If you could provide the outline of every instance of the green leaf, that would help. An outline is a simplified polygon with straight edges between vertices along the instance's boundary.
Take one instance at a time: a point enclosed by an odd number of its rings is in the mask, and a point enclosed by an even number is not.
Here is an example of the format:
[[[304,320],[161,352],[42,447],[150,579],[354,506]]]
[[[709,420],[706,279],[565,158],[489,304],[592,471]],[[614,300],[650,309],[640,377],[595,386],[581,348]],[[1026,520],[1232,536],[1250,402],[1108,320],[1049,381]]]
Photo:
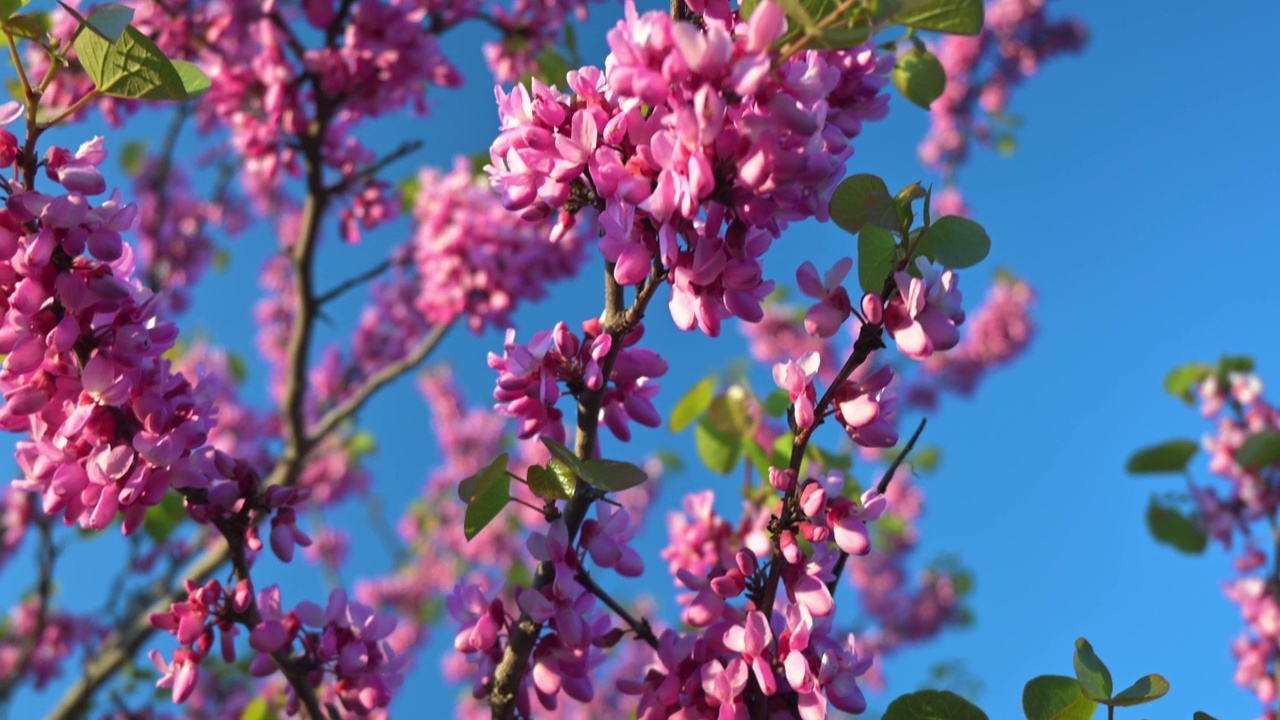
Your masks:
[[[19,15],[0,21],[0,27],[4,34],[15,37],[25,38],[38,41],[42,43],[46,40],[48,33],[47,23],[39,16],[33,15]]]
[[[1194,405],[1195,399],[1194,390],[1206,378],[1213,373],[1213,367],[1205,363],[1196,362],[1182,365],[1170,371],[1164,379],[1164,388],[1168,393],[1190,405]]]
[[[211,79],[197,66],[189,62],[180,60],[172,60],[171,63],[181,79],[188,98],[195,98],[211,88]]]
[[[243,356],[238,353],[232,352],[227,354],[227,362],[229,375],[234,383],[238,385],[243,384],[246,380],[248,376],[248,366]]]
[[[921,30],[928,30],[951,34],[968,35],[976,35],[981,32],[984,21],[984,10],[982,0],[899,0],[895,3],[900,8],[889,17],[890,22]]]
[[[1207,545],[1207,535],[1193,518],[1185,516],[1176,509],[1160,505],[1152,496],[1147,510],[1146,519],[1149,531],[1157,541],[1167,544],[1186,554],[1198,554],[1204,551]]]
[[[1110,699],[1113,688],[1113,683],[1109,670],[1093,650],[1092,646],[1083,637],[1076,640],[1076,648],[1073,660],[1076,676],[1082,691],[1089,699],[1104,703]]]
[[[158,100],[185,100],[191,97],[187,87],[198,87],[201,83],[195,75],[204,76],[195,66],[188,64],[181,72],[152,41],[135,28],[129,27],[113,42],[109,42],[96,32],[78,32],[74,44],[81,63],[99,91],[105,95],[133,99]],[[203,81],[207,88],[207,77]]]
[[[574,452],[562,444],[555,440],[545,436],[541,436],[540,440],[548,449],[551,455],[569,468],[576,474],[580,474],[580,460]]]
[[[582,462],[580,466],[580,472],[582,479],[591,485],[607,492],[617,492],[637,486],[648,480],[648,476],[643,469],[633,464],[620,461],[600,459],[589,459]]]
[[[695,427],[694,439],[698,454],[708,469],[721,475],[727,475],[737,464],[741,456],[743,440],[741,433],[718,429],[705,417]]]
[[[716,388],[716,382],[714,377],[709,376],[692,387],[676,404],[671,413],[669,424],[671,431],[677,433],[681,432],[689,425],[700,417],[711,405]]]
[[[741,386],[732,385],[724,393],[714,398],[707,408],[706,418],[712,425],[718,429],[742,434],[748,432],[750,425],[750,419],[746,404],[747,394]]]
[[[1219,362],[1219,371],[1224,377],[1229,374],[1234,373],[1250,373],[1254,371],[1255,367],[1253,359],[1249,356],[1223,356]]]
[[[1024,713],[1027,720],[1090,720],[1096,711],[1097,703],[1084,696],[1079,683],[1075,678],[1052,675],[1043,675],[1032,679],[1024,687],[1022,701]]]
[[[134,9],[115,3],[106,3],[97,7],[89,14],[86,25],[109,42],[115,42],[129,27],[134,15]]]
[[[668,472],[679,472],[683,470],[685,466],[684,458],[676,451],[669,449],[657,450],[654,457],[660,462],[664,473]]]
[[[789,396],[787,392],[779,389],[771,392],[766,398],[764,404],[764,409],[766,414],[772,417],[784,417],[791,404]]]
[[[567,73],[572,69],[568,61],[563,55],[553,48],[548,48],[538,55],[536,63],[538,69],[537,76],[543,83],[563,89],[567,87]]]
[[[762,479],[767,482],[768,478],[768,470],[771,464],[771,460],[762,447],[754,440],[746,440],[743,444],[743,449],[746,454],[748,459],[757,470]]]
[[[893,82],[901,94],[913,103],[927,110],[945,91],[946,83],[946,73],[937,57],[927,50],[911,47],[898,55],[892,74]]]
[[[948,268],[961,269],[973,266],[985,259],[989,253],[991,242],[984,228],[974,221],[958,216],[944,216],[932,223],[927,234],[929,239],[932,256],[937,262]]]
[[[1214,717],[1202,711],[1195,711],[1193,715],[1193,720],[1217,720]]]
[[[239,717],[239,720],[274,720],[270,707],[266,700],[262,698],[255,698],[244,707]]]
[[[809,13],[800,0],[781,0],[780,4],[792,26],[796,26],[808,32],[818,33],[817,21]]]
[[[468,541],[472,539],[505,508],[510,499],[510,477],[507,473],[508,455],[504,452],[479,473],[462,481],[459,486],[459,493],[467,507],[464,519],[464,534]]]
[[[1126,465],[1126,472],[1133,474],[1149,474],[1178,473],[1183,471],[1198,451],[1199,445],[1194,441],[1187,439],[1174,439],[1155,445],[1142,448],[1131,455]]]
[[[1160,674],[1150,674],[1138,680],[1132,685],[1114,696],[1110,704],[1119,707],[1127,707],[1142,704],[1156,700],[1167,694],[1170,688],[1169,683]]]
[[[833,50],[846,49],[860,46],[864,44],[870,35],[870,27],[866,25],[858,25],[850,27],[829,27],[822,30],[820,35],[812,41],[809,46],[816,49],[828,49]]]
[[[954,692],[943,690],[923,690],[900,696],[891,703],[883,715],[883,720],[988,720],[988,716],[979,708]]]
[[[28,4],[31,0],[0,0],[0,19],[8,19]]]
[[[163,541],[170,537],[173,532],[187,517],[182,496],[175,492],[170,492],[163,497],[160,503],[147,509],[143,521],[143,530],[156,541]]]
[[[572,489],[564,487],[560,482],[559,475],[548,468],[538,465],[533,465],[527,469],[526,480],[527,484],[534,495],[545,500],[566,500],[572,497]]]
[[[1247,469],[1257,471],[1272,465],[1280,460],[1280,432],[1273,430],[1264,430],[1248,437],[1236,452],[1235,457],[1236,462]]]
[[[829,204],[830,216],[837,225],[851,234],[857,234],[869,223],[892,230],[896,228],[897,213],[893,198],[889,193],[885,182],[877,176],[868,174],[858,174],[847,177],[836,187]]]
[[[860,287],[866,292],[878,294],[883,290],[886,282],[896,266],[897,256],[897,245],[893,235],[888,231],[872,225],[866,225],[858,235],[858,274]]]
[[[352,435],[347,445],[348,453],[358,459],[376,452],[378,447],[376,437],[370,432],[366,430],[361,430]]]
[[[125,144],[121,152],[120,159],[120,164],[126,175],[136,178],[141,171],[146,157],[147,147],[146,142],[135,140]]]

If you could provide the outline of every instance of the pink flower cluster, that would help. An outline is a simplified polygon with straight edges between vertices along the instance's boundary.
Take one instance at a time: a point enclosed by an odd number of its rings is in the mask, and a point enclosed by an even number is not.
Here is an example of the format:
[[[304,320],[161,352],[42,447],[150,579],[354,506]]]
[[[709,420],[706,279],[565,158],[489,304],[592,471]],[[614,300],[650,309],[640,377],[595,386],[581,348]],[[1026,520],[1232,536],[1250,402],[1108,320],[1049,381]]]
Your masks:
[[[1007,108],[1009,95],[1013,88],[1037,72],[1041,64],[1061,54],[1080,50],[1088,37],[1079,21],[1050,19],[1047,12],[1048,0],[993,0],[986,7],[984,29],[979,36],[943,36],[935,50],[948,78],[944,94],[931,105],[931,129],[919,148],[920,160],[949,177],[967,158],[972,140],[989,145],[995,140],[995,130]]]
[[[917,258],[917,267],[922,277],[913,277],[906,271],[895,272],[894,277],[898,290],[884,310],[884,325],[903,354],[914,360],[925,360],[936,352],[949,350],[957,345],[960,339],[958,326],[964,322],[965,315],[961,307],[962,296],[958,288],[958,275],[948,268],[940,272],[931,266],[925,258]]]
[[[885,366],[862,379],[848,379],[837,389],[833,399],[834,413],[841,426],[857,445],[871,448],[890,447],[897,443],[898,434],[893,422],[897,406],[897,398],[891,386],[894,375],[891,367]],[[792,405],[796,426],[801,429],[811,428],[819,418],[815,417],[816,391],[813,382],[820,369],[820,355],[811,351],[794,360],[774,365],[773,374],[776,384],[787,392]],[[790,488],[777,488],[784,491]]]
[[[392,694],[402,681],[402,661],[383,642],[396,626],[395,617],[377,613],[361,603],[348,603],[345,592],[334,589],[325,608],[305,600],[290,611],[282,608],[279,589],[274,585],[258,593],[255,605],[250,581],[240,580],[233,588],[212,580],[202,586],[187,580],[188,600],[173,604],[168,612],[150,615],[152,625],[173,634],[182,646],[174,652],[173,661],[166,662],[159,651],[152,651],[150,658],[163,675],[156,686],[171,689],[174,703],[184,703],[197,687],[200,663],[211,651],[216,635],[224,662],[235,663],[239,625],[250,623],[256,613],[260,621],[252,626],[247,643],[257,653],[248,670],[254,678],[274,675],[278,667],[272,654],[285,650],[295,668],[301,668],[312,687],[319,687],[327,673],[335,676],[335,694],[347,711],[363,716],[388,705]],[[301,704],[290,686],[285,709],[290,715],[297,713]],[[299,653],[291,652],[295,643],[300,644]]]
[[[563,411],[556,406],[561,396],[560,383],[565,383],[569,393],[575,396],[584,391],[604,391],[603,415],[606,426],[622,441],[630,440],[629,420],[648,427],[660,426],[661,418],[651,402],[660,386],[652,380],[665,374],[668,368],[666,361],[652,351],[635,346],[643,336],[643,326],[638,326],[624,337],[606,388],[601,363],[613,348],[614,337],[604,332],[598,319],[583,322],[583,338],[579,338],[561,321],[550,331],[538,331],[527,345],[515,343],[515,330],[508,331],[502,357],[490,352],[487,364],[499,374],[494,395],[500,413],[518,420],[518,436],[523,439],[543,435],[564,443]]]
[[[1244,465],[1237,456],[1247,440],[1261,432],[1280,432],[1280,411],[1263,397],[1263,384],[1253,372],[1231,371],[1210,374],[1196,387],[1203,416],[1216,422],[1215,432],[1204,437],[1203,446],[1209,455],[1209,471],[1225,484],[1191,484],[1190,495],[1204,533],[1230,551],[1237,536],[1245,540],[1232,565],[1237,575],[1223,585],[1226,596],[1238,605],[1246,627],[1230,646],[1237,663],[1235,682],[1251,690],[1266,709],[1262,717],[1273,720],[1277,692],[1275,674],[1280,658],[1280,597],[1270,579],[1274,574],[1267,565],[1276,562],[1257,543],[1259,525],[1273,521],[1280,511],[1280,489],[1276,482],[1277,463],[1262,467]]]
[[[581,228],[565,234],[554,244],[547,242],[548,224],[524,221],[503,209],[493,193],[476,182],[467,159],[458,157],[448,175],[429,168],[420,172],[412,212],[414,221],[413,260],[420,279],[420,292],[414,304],[427,320],[442,325],[460,317],[477,333],[486,325],[509,327],[511,314],[520,302],[542,299],[547,284],[576,274],[584,257]]]
[[[568,73],[568,94],[537,82],[498,94],[502,132],[491,148],[490,175],[508,207],[533,220],[555,215],[562,229],[597,217],[602,233],[601,250],[621,285],[637,285],[660,264],[672,289],[670,309],[677,326],[716,336],[722,320],[732,316],[755,322],[762,318],[761,302],[774,286],[762,276],[761,257],[788,222],[816,216],[825,220],[827,199],[853,150],[849,141],[860,132],[863,120],[884,117],[888,100],[881,93],[888,61],[868,47],[849,51],[810,51],[793,56],[775,70],[770,46],[786,28],[781,8],[764,1],[746,24],[735,27],[729,19],[706,16],[701,28],[654,11],[639,16],[629,4],[626,19],[608,34],[611,52],[604,71],[590,66]]]
[[[663,718],[683,707],[698,717],[749,717],[744,695],[751,677],[774,711],[785,712],[788,695],[794,695],[801,717],[810,720],[826,717],[828,704],[846,712],[861,712],[867,705],[856,680],[871,667],[871,656],[859,651],[851,634],[842,638],[833,629],[835,604],[829,588],[838,551],[864,556],[871,547],[866,523],[879,518],[886,500],[871,490],[858,503],[842,495],[844,476],[834,472],[821,480],[806,479],[798,495],[804,516],[797,529],[813,550],[804,550],[791,530],[784,530],[780,542],[785,563],[782,578],[785,597],[770,619],[758,609],[756,595],[768,567],[759,561],[772,550],[768,537],[750,523],[735,530],[714,512],[709,491],[685,498],[686,514],[674,514],[669,522],[671,543],[663,552],[678,583],[692,593],[682,596],[684,622],[701,630],[700,635],[663,634],[655,661],[643,677],[619,681],[619,690],[639,697],[639,718]],[[790,471],[770,472],[776,486],[786,491],[797,481]],[[742,608],[730,602],[741,597],[745,602]]]
[[[146,509],[159,503],[170,488],[206,488],[215,471],[201,451],[213,422],[213,407],[163,356],[176,340],[177,328],[156,318],[157,298],[133,281],[133,254],[120,237],[132,224],[138,211],[115,195],[95,207],[86,197],[106,190],[96,167],[106,156],[98,138],[74,153],[52,149],[47,173],[71,191],[61,196],[17,189],[0,215],[0,307],[0,354],[6,354],[0,380],[5,402],[0,411],[0,428],[30,433],[31,439],[18,443],[18,461],[24,477],[15,486],[42,495],[44,510],[87,528],[103,529],[123,513],[125,534],[139,527]]]

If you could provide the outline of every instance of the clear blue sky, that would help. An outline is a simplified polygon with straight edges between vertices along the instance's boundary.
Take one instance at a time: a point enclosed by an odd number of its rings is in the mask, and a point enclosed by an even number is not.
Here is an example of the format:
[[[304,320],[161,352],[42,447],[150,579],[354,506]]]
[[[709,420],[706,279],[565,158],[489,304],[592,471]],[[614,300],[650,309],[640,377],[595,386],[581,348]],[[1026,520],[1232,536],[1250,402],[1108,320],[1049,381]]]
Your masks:
[[[1164,395],[1159,381],[1172,365],[1229,352],[1253,354],[1271,387],[1280,389],[1280,343],[1274,332],[1275,291],[1268,281],[1280,262],[1280,241],[1268,209],[1280,185],[1274,28],[1280,25],[1280,5],[1273,0],[1242,0],[1221,11],[1201,1],[1057,1],[1054,7],[1085,20],[1093,39],[1083,55],[1053,63],[1016,94],[1011,109],[1027,120],[1013,158],[980,153],[960,177],[967,197],[995,242],[990,260],[964,275],[970,308],[996,266],[1007,266],[1037,286],[1040,333],[1031,351],[1014,366],[990,378],[974,403],[948,399],[928,429],[928,440],[945,448],[942,469],[924,481],[930,510],[922,525],[922,558],[955,552],[976,572],[975,626],[894,658],[886,668],[894,692],[917,688],[931,664],[962,658],[984,687],[977,700],[994,720],[1019,717],[1022,684],[1037,673],[1069,674],[1073,639],[1087,636],[1122,685],[1148,672],[1160,672],[1172,683],[1171,695],[1148,709],[1121,710],[1119,717],[1186,718],[1199,708],[1225,720],[1255,716],[1253,696],[1233,685],[1228,643],[1242,627],[1236,610],[1221,594],[1229,560],[1218,550],[1190,559],[1153,543],[1142,522],[1149,492],[1175,488],[1170,481],[1128,479],[1121,470],[1129,451],[1146,442],[1207,431],[1197,414]],[[413,135],[428,139],[415,161],[438,164],[488,146],[497,118],[476,43],[483,33],[463,31],[446,39],[471,83],[462,91],[434,94],[432,120],[387,127],[386,145]],[[388,509],[400,508],[417,492],[433,461],[427,413],[408,380],[376,400],[364,415],[382,447],[372,462],[376,491]],[[256,267],[275,242],[253,235],[232,245],[232,268],[205,281],[183,329],[209,331],[246,356],[254,355],[250,306],[257,296]],[[892,187],[925,177],[913,155],[927,122],[923,113],[895,97],[890,119],[867,128],[850,169],[883,175]],[[743,338],[731,331],[718,341],[677,333],[658,310],[648,336],[673,364],[658,405],[661,411],[706,373],[745,353]],[[64,602],[73,608],[93,608],[123,545],[105,537],[67,554]],[[768,259],[773,276],[784,278],[806,257],[822,267],[853,250],[851,239],[829,226],[797,226]],[[600,295],[595,272],[556,288],[551,301],[518,314],[522,336],[562,319],[575,323]],[[495,332],[477,338],[458,331],[444,348],[474,402],[488,402],[493,380],[482,358],[502,342]],[[362,508],[338,515],[357,543],[345,577],[386,568],[380,545],[364,528]],[[324,279],[374,264],[395,232],[356,248],[328,243]],[[433,659],[426,657],[396,706],[405,717],[440,692]],[[605,4],[578,34],[584,59],[603,62],[603,31],[618,18],[620,7]],[[710,486],[732,493],[732,483],[692,470],[664,482],[661,507],[677,505],[684,491]],[[278,573],[290,603],[325,591],[315,569],[301,563]],[[24,559],[0,574],[0,601],[7,602],[30,585],[32,569]],[[693,455],[688,442],[661,429],[638,433],[632,453],[671,446]],[[23,694],[13,709],[12,718],[37,717],[54,696]],[[659,515],[640,547],[652,559],[666,534]],[[261,399],[262,364],[251,362],[251,393]],[[139,122],[127,134],[156,134],[158,129]],[[881,709],[893,695],[872,699]]]

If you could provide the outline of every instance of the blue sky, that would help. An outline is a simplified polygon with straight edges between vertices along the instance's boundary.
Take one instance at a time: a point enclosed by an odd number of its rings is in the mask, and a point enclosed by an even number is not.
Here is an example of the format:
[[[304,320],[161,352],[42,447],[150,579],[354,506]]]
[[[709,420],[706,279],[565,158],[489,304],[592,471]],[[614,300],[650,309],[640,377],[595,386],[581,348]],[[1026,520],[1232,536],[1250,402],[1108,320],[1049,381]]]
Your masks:
[[[1085,53],[1053,63],[1015,95],[1010,109],[1027,119],[1012,158],[980,153],[960,176],[967,198],[995,242],[990,260],[963,275],[970,308],[996,267],[1009,267],[1038,288],[1039,337],[1016,365],[989,378],[974,402],[947,399],[926,434],[945,451],[942,469],[923,481],[929,499],[920,555],[956,553],[976,572],[975,625],[892,659],[886,669],[893,691],[916,689],[933,663],[961,659],[984,687],[976,699],[994,720],[1019,717],[1022,684],[1037,673],[1070,674],[1073,640],[1087,636],[1121,685],[1148,672],[1161,672],[1173,686],[1168,697],[1147,709],[1120,710],[1119,717],[1185,718],[1202,709],[1223,720],[1255,716],[1256,701],[1233,683],[1228,644],[1241,627],[1237,611],[1220,592],[1230,566],[1221,550],[1189,559],[1151,541],[1142,521],[1149,492],[1176,489],[1173,480],[1130,480],[1122,469],[1133,448],[1171,436],[1198,436],[1209,429],[1196,413],[1162,393],[1161,378],[1175,364],[1228,352],[1254,355],[1264,381],[1280,387],[1280,347],[1271,318],[1277,296],[1269,278],[1280,265],[1280,239],[1269,211],[1278,186],[1280,110],[1273,43],[1280,7],[1274,0],[1240,0],[1228,12],[1200,2],[1056,1],[1054,9],[1083,19],[1092,33]],[[471,83],[461,91],[435,93],[432,119],[385,126],[385,145],[416,135],[428,140],[413,161],[436,164],[488,146],[497,118],[477,44],[483,33],[463,30],[445,40]],[[433,461],[426,410],[407,380],[377,399],[363,416],[381,444],[373,463],[376,491],[386,508],[399,508],[417,492]],[[231,244],[232,267],[201,284],[184,329],[208,331],[252,359],[257,265],[275,243],[260,233]],[[927,124],[924,113],[896,97],[888,120],[867,127],[849,168],[884,176],[892,187],[927,177],[915,160],[914,149]],[[692,383],[746,351],[741,335],[730,330],[718,342],[674,331],[660,307],[649,324],[653,346],[672,362],[658,407],[666,410]],[[772,276],[787,279],[798,262],[811,257],[820,268],[853,251],[852,239],[830,226],[805,224],[778,243],[768,261]],[[106,537],[68,552],[65,602],[73,608],[92,608],[124,546]],[[451,361],[473,402],[487,402],[493,383],[482,357],[501,343],[499,335],[454,332],[440,357]],[[575,324],[600,295],[596,272],[556,287],[551,300],[517,315],[522,336],[563,318]],[[377,250],[398,239],[393,230],[357,248],[328,243],[321,286],[377,262]],[[386,568],[380,545],[364,527],[364,509],[352,508],[336,517],[355,536],[356,550],[345,576]],[[613,4],[593,7],[593,20],[577,33],[584,60],[603,62],[603,32],[620,14]],[[733,492],[732,482],[696,471],[696,462],[661,488],[662,508],[678,505],[682,492],[709,486]],[[263,562],[286,586],[289,603],[324,592],[318,571],[302,563],[284,570]],[[403,714],[439,692],[432,659],[424,657],[422,671],[397,700]],[[671,446],[693,456],[687,440],[662,429],[639,433],[628,454]],[[0,574],[0,600],[7,601],[31,584],[30,563],[21,560]],[[54,696],[22,694],[9,716],[38,716]],[[659,515],[639,546],[654,568],[665,525]],[[248,392],[262,398],[263,365],[253,359]],[[130,126],[125,135],[157,133],[144,122]],[[872,699],[881,708],[893,695]]]

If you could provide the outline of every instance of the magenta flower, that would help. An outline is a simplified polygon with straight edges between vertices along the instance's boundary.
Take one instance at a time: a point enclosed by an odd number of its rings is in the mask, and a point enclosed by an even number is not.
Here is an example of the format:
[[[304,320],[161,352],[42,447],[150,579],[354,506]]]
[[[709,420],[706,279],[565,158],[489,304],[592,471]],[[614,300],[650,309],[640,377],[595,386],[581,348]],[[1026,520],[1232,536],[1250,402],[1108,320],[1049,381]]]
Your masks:
[[[956,346],[960,339],[957,327],[964,321],[965,316],[961,308],[961,294],[958,288],[958,279],[953,270],[946,269],[939,273],[923,257],[916,260],[922,277],[915,278],[905,271],[898,271],[894,276],[899,292],[884,311],[885,326],[903,354],[913,359],[924,360],[935,352],[948,350]]]
[[[777,386],[787,392],[794,408],[795,421],[798,427],[805,428],[811,427],[815,420],[814,416],[816,396],[813,380],[819,370],[820,358],[816,352],[804,353],[798,360],[791,360],[773,365],[773,377]]]
[[[796,274],[797,283],[804,294],[819,301],[808,310],[804,323],[806,331],[810,334],[822,338],[829,338],[835,334],[852,313],[852,304],[848,293],[841,285],[852,266],[852,260],[846,257],[836,262],[820,282],[816,269],[812,263],[807,261],[801,265]]]

